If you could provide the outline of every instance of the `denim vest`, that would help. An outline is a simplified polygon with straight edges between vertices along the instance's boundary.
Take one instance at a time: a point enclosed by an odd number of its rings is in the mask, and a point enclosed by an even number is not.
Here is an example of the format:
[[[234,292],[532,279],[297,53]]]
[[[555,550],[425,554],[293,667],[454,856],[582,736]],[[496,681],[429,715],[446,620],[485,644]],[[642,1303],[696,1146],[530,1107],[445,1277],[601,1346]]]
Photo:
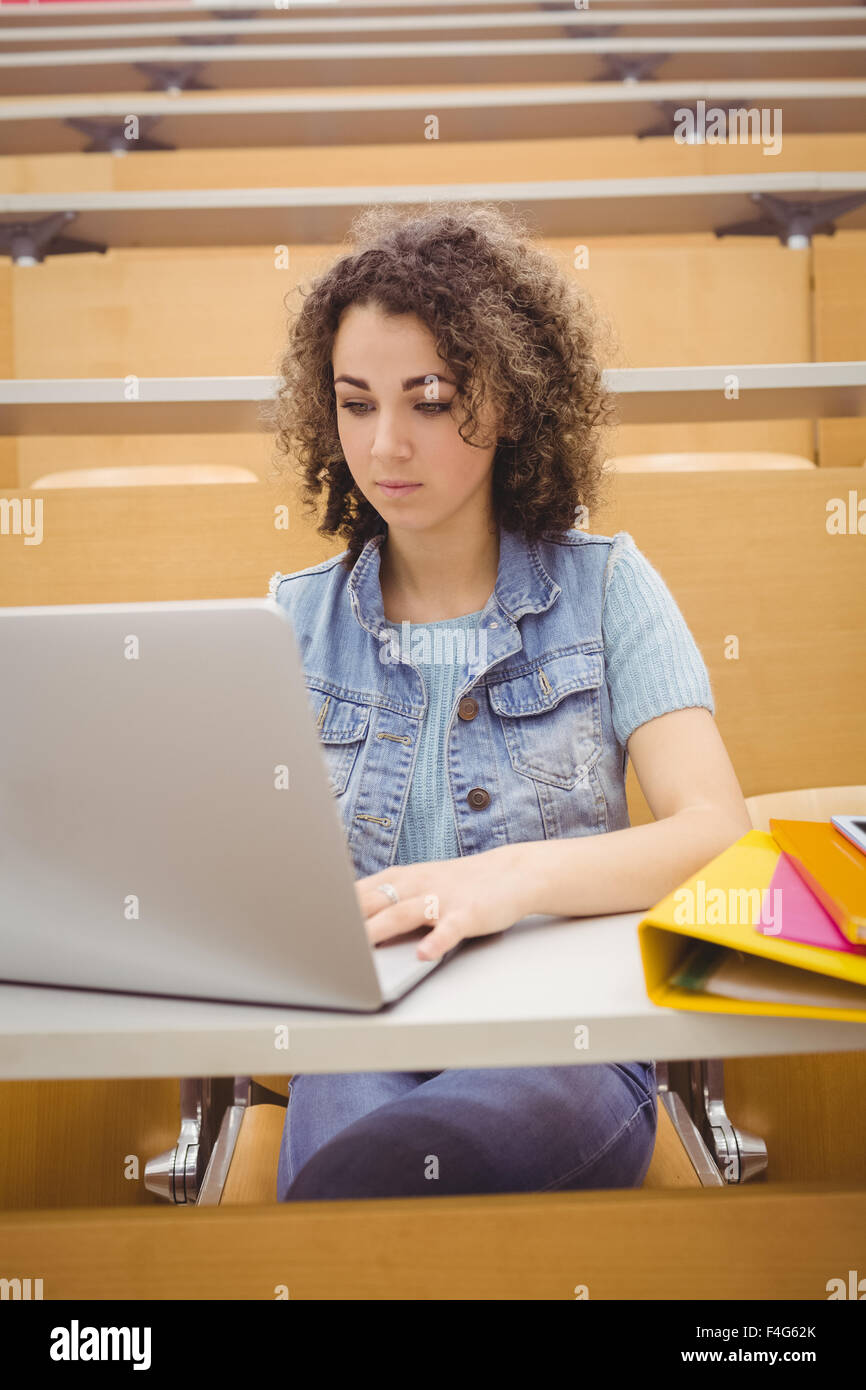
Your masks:
[[[626,750],[618,743],[612,724],[602,636],[603,579],[612,539],[575,530],[530,543],[520,534],[501,529],[497,583],[478,621],[480,640],[470,645],[464,679],[459,680],[447,732],[447,772],[461,856],[507,844],[607,832],[629,826],[625,792]],[[369,540],[348,575],[337,556],[293,575],[272,577],[271,594],[290,616],[301,655],[311,710],[357,877],[367,876],[393,864],[427,702],[423,680],[384,614],[379,578],[381,535]]]

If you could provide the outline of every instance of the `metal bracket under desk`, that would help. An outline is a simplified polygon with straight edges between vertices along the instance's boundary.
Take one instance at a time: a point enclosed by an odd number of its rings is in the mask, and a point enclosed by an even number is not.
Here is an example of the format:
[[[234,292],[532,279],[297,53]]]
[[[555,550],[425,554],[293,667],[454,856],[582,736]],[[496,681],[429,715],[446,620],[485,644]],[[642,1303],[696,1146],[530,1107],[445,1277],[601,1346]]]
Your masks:
[[[180,1087],[181,1128],[176,1146],[145,1163],[144,1183],[146,1188],[168,1201],[180,1205],[218,1205],[233,1156],[244,1113],[249,1106],[262,1103],[287,1105],[287,1098],[263,1086],[250,1077],[182,1079]]]
[[[659,1105],[663,1104],[703,1186],[721,1186],[746,1183],[765,1171],[768,1163],[767,1146],[760,1137],[734,1126],[726,1112],[724,1101],[724,1072],[722,1059],[703,1059],[694,1061],[656,1062]]]

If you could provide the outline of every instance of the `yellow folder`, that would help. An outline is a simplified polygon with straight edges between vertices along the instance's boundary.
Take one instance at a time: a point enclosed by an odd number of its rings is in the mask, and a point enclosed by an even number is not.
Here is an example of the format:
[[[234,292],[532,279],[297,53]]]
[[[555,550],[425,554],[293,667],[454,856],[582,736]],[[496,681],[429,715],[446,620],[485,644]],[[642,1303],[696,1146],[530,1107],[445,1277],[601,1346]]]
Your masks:
[[[648,996],[656,1004],[686,1010],[866,1022],[866,956],[804,944],[757,931],[764,889],[769,887],[782,849],[769,833],[751,830],[648,911],[637,927]],[[754,957],[809,973],[792,977],[787,970],[766,972],[769,978],[775,974],[783,992],[786,980],[799,980],[809,987],[824,979],[832,996],[834,979],[863,989],[863,1005],[848,999],[843,1006],[729,997],[701,992],[671,983],[697,945],[704,941],[729,948],[731,963],[748,968]]]

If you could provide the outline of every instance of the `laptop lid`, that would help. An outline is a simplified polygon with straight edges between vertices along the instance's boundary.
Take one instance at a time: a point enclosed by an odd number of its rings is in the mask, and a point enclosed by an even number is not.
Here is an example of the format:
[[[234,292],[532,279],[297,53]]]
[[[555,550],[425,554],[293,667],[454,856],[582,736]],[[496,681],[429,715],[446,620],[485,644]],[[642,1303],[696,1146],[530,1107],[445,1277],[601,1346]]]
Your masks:
[[[376,1010],[439,964],[417,960],[414,940],[371,949],[356,900],[354,870],[315,731],[297,645],[288,614],[270,598],[6,608],[0,611],[0,979],[257,1003]]]

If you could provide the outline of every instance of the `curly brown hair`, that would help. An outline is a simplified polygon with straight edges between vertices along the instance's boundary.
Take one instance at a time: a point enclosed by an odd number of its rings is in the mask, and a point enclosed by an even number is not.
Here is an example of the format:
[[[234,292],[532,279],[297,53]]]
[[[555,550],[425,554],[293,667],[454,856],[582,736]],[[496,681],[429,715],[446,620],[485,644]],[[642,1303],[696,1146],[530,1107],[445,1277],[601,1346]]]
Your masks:
[[[492,507],[496,523],[533,541],[548,531],[558,535],[574,526],[576,508],[595,506],[601,498],[603,465],[598,443],[614,409],[593,349],[599,321],[593,306],[548,252],[531,239],[524,221],[495,204],[449,201],[414,210],[386,205],[366,208],[353,220],[348,239],[354,251],[342,256],[312,282],[290,326],[288,347],[279,364],[281,383],[265,419],[275,428],[277,453],[294,460],[306,509],[315,512],[323,491],[326,504],[318,534],[347,540],[346,570],[350,570],[371,536],[388,533],[386,522],[355,485],[339,441],[331,352],[342,313],[350,305],[378,305],[386,314],[413,314],[426,325],[454,378],[466,414],[458,433],[469,443],[478,428],[477,412],[490,397],[499,411],[502,431],[493,462]]]

